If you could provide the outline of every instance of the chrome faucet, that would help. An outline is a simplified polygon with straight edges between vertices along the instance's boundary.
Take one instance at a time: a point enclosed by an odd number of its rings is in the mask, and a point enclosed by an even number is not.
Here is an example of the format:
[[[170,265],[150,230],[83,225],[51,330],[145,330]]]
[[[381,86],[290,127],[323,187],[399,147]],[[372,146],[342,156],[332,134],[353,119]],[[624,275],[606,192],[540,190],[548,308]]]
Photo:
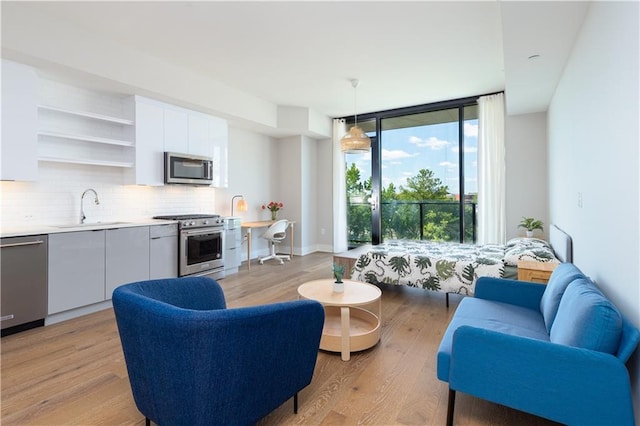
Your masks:
[[[80,224],[82,224],[85,222],[86,216],[84,212],[83,205],[84,196],[89,192],[93,192],[95,196],[94,202],[97,206],[98,205],[100,204],[97,192],[93,189],[91,188],[84,191],[81,197],[81,203],[80,220]]]

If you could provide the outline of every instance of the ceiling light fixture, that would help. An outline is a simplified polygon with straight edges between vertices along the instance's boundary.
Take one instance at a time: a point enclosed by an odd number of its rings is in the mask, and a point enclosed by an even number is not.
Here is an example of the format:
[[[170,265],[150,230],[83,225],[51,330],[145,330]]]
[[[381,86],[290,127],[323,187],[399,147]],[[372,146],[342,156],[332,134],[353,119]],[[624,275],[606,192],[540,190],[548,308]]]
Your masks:
[[[362,129],[357,126],[357,113],[356,102],[357,98],[356,96],[357,90],[356,90],[359,84],[359,80],[352,78],[351,83],[354,90],[354,125],[347,134],[342,137],[341,142],[341,149],[343,153],[357,154],[367,152],[369,152],[371,148],[371,140]]]

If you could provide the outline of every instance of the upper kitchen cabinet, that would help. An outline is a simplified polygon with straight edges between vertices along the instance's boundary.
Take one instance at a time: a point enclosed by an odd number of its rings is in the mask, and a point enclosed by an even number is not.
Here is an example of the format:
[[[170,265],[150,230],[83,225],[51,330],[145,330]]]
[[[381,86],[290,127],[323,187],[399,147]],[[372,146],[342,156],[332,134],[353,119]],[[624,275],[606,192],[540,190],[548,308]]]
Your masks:
[[[37,147],[37,98],[38,78],[35,70],[27,66],[2,59],[2,134],[0,179],[7,180],[36,181],[38,176]]]
[[[139,96],[135,96],[135,165],[126,182],[131,184],[164,185],[164,160],[163,155],[165,151],[213,158],[214,166],[213,175],[214,187],[227,187],[227,150],[228,128],[226,120],[215,117],[199,112],[179,107]]]
[[[188,153],[193,155],[204,156],[210,158],[213,156],[213,142],[210,137],[209,128],[209,122],[213,117],[195,112],[190,112],[188,118]]]
[[[38,127],[38,161],[128,168],[133,167],[134,132],[133,106],[129,96],[89,90],[41,78],[39,82]]]
[[[170,105],[166,105],[164,108],[164,150],[169,152],[184,153],[188,153],[189,116],[186,111]]]
[[[213,160],[213,181],[212,186],[217,187],[224,188],[228,187],[228,124],[226,120],[215,117],[209,117],[209,138],[212,142],[213,150],[212,156]]]
[[[134,167],[128,170],[125,179],[126,183],[154,186],[164,186],[164,108],[158,102],[139,96],[134,96],[135,112],[135,156]]]

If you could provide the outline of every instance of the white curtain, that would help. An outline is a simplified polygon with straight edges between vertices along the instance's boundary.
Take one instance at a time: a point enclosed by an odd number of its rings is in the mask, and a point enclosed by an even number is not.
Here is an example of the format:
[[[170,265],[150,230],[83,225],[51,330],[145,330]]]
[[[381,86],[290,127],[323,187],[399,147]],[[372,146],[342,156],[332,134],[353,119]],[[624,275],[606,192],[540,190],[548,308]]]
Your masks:
[[[340,253],[348,250],[347,231],[347,216],[346,193],[345,168],[345,160],[344,155],[341,149],[340,141],[346,132],[346,125],[344,119],[333,119],[333,203],[334,207],[333,212],[333,249],[334,253]]]
[[[505,130],[504,93],[480,97],[478,101],[479,109],[478,152],[478,233],[477,240],[478,244],[501,244],[506,242],[506,213],[505,196],[506,192],[505,173],[505,145],[504,136]]]

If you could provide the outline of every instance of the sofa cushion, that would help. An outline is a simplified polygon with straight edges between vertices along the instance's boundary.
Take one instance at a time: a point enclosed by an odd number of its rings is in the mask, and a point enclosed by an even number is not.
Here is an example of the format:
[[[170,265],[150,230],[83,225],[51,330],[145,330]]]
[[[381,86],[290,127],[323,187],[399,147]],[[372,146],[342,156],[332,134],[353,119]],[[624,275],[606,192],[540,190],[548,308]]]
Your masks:
[[[562,297],[568,285],[577,278],[585,278],[581,271],[574,265],[570,263],[564,263],[559,265],[554,269],[540,302],[540,310],[543,316],[547,331],[550,332],[554,320]]]
[[[617,352],[622,331],[622,319],[621,315],[615,306],[585,277],[574,281],[567,286],[559,306],[556,317],[551,328],[550,337],[551,342],[603,352],[615,355]]]
[[[489,300],[467,297],[461,301],[441,341],[437,356],[437,375],[440,380],[448,381],[451,353],[454,333],[461,326],[466,325],[511,335],[525,337],[539,340],[548,341],[549,337],[542,317],[539,311],[511,304]]]

